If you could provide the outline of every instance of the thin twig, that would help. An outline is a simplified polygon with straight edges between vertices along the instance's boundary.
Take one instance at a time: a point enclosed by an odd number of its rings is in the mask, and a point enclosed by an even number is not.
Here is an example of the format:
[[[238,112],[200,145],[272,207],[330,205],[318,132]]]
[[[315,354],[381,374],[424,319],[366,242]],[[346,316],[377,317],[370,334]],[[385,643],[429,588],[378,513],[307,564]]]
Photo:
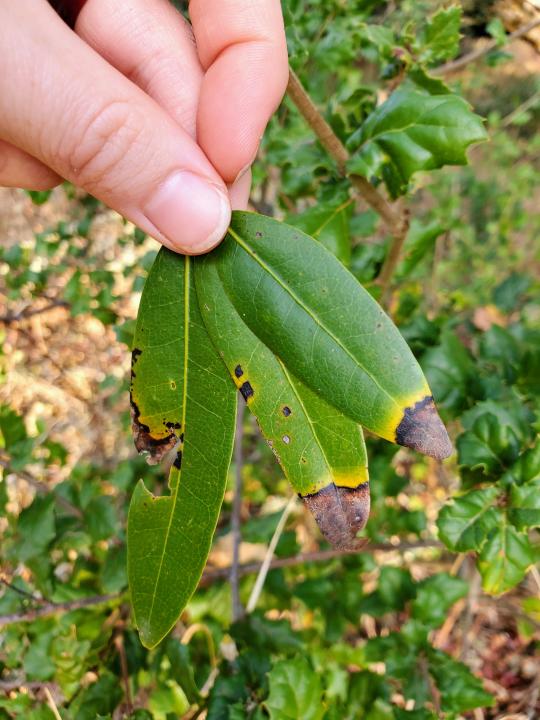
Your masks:
[[[25,677],[20,679],[4,680],[0,680],[0,692],[7,693],[24,688],[31,691],[38,691],[48,687],[51,690],[57,691],[58,687],[55,683],[43,681],[27,681]]]
[[[232,553],[232,564],[230,570],[230,580],[232,600],[232,617],[233,621],[239,620],[243,613],[243,610],[239,595],[239,555],[241,540],[241,516],[243,481],[243,450],[242,446],[243,434],[244,404],[240,402],[238,407],[236,427],[234,456],[235,460],[235,482],[233,503],[231,521],[231,528],[233,544]]]
[[[133,708],[133,704],[130,686],[129,671],[123,636],[120,632],[114,639],[114,644],[119,656],[121,672],[124,686],[126,711],[129,716]]]
[[[520,115],[536,105],[536,103],[540,101],[540,90],[538,90],[530,97],[518,106],[511,112],[501,119],[501,127],[507,127]]]
[[[0,322],[7,325],[22,321],[34,316],[45,313],[57,307],[69,308],[70,306],[67,301],[59,299],[55,299],[47,305],[37,308],[30,306],[17,313],[7,313],[0,317]]]
[[[499,47],[499,40],[491,40],[480,48],[478,48],[456,59],[438,67],[430,72],[435,75],[443,75],[451,73],[461,69],[470,63],[476,61]],[[505,44],[522,37],[526,35],[532,30],[540,25],[540,17],[537,17],[514,31],[507,36]]]
[[[44,692],[46,697],[47,703],[53,714],[56,720],[62,720],[61,716],[59,712],[53,697],[48,687],[44,685]]]
[[[293,495],[285,507],[272,537],[262,564],[261,566],[247,604],[246,610],[247,614],[252,613],[256,606],[264,585],[274,554],[276,547],[283,532],[288,518],[296,502],[296,496]]]
[[[392,244],[378,282],[383,288],[383,297],[387,295],[391,278],[397,264],[409,226],[409,218],[406,212],[397,212],[381,193],[362,176],[354,174],[349,175],[347,169],[349,154],[342,142],[322,115],[294,71],[290,68],[287,92],[292,101],[328,153],[335,161],[340,174],[349,177],[359,196],[363,198],[367,204],[379,214],[393,238]]]
[[[63,603],[47,603],[42,606],[23,613],[8,614],[0,616],[0,626],[5,626],[21,622],[31,622],[39,618],[51,616],[55,614],[113,602],[119,603],[127,596],[122,593],[115,594],[92,596],[77,600]],[[292,567],[308,563],[323,562],[351,555],[359,555],[358,550],[345,550],[329,549],[283,558],[275,558],[271,561],[269,569]],[[437,540],[425,540],[427,541],[406,542],[395,545],[388,543],[374,543],[362,548],[362,552],[403,552],[416,549],[430,549],[445,550],[444,545]],[[203,574],[200,585],[204,587],[213,582],[230,578],[231,566],[222,568],[208,568]],[[237,567],[238,578],[251,574],[258,573],[263,563],[246,563]]]
[[[360,555],[357,549],[352,550],[326,549],[284,558],[274,558],[270,564],[270,569],[293,567],[304,564],[323,562],[347,556]],[[361,553],[378,551],[387,552],[402,552],[415,549],[444,549],[444,545],[437,540],[425,540],[427,541],[406,542],[395,545],[388,543],[373,543],[361,548]],[[210,568],[205,571],[200,584],[205,585],[229,577],[231,568],[224,568]],[[239,577],[260,572],[262,563],[248,563],[238,566]]]
[[[72,601],[59,603],[49,602],[44,604],[37,608],[31,609],[25,612],[0,615],[0,626],[10,625],[20,622],[31,622],[39,618],[48,617],[60,612],[67,612],[119,600],[122,596],[120,595],[110,594],[108,595],[91,596]]]

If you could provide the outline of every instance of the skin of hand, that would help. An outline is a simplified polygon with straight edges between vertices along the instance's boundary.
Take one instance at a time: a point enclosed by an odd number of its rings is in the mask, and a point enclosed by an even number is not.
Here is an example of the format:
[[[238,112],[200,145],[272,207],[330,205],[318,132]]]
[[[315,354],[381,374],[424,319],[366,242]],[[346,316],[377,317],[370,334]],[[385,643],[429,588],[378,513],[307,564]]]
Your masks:
[[[45,0],[0,0],[0,185],[39,190],[48,189],[67,179],[109,205],[172,250],[189,254],[205,253],[220,242],[228,227],[231,210],[246,207],[251,181],[250,168],[266,125],[285,92],[288,75],[287,50],[279,0],[190,0],[190,25],[168,0],[86,0],[72,31]]]

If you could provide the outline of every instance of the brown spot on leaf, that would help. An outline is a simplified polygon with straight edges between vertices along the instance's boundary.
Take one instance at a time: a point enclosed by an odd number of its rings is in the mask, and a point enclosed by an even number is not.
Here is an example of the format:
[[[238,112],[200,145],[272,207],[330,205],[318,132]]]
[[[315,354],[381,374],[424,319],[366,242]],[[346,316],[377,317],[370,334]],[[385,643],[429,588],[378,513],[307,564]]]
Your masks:
[[[452,455],[453,447],[447,432],[439,416],[432,397],[426,396],[411,407],[406,408],[402,419],[396,430],[396,442],[399,444],[440,460]]]
[[[135,401],[131,397],[130,401],[131,407],[132,432],[136,449],[139,453],[144,452],[148,452],[147,462],[152,465],[160,463],[171,449],[173,449],[179,439],[172,433],[162,438],[155,438],[151,433],[149,426],[140,421],[140,411]]]
[[[235,368],[234,373],[236,377],[236,378],[240,378],[243,374],[242,366],[238,365]]]
[[[176,454],[176,456],[173,463],[174,467],[179,470],[181,469],[182,459],[182,452],[180,449]]]
[[[312,513],[321,531],[325,537],[335,548],[347,550],[360,549],[366,542],[356,536],[364,528],[369,518],[370,502],[369,482],[365,482],[355,488],[341,487],[331,484],[312,494],[301,496],[303,501]]]
[[[247,403],[248,399],[254,395],[254,391],[250,383],[251,382],[245,381],[240,388],[240,392]]]
[[[289,417],[290,416],[292,412],[289,406],[284,406],[282,410],[282,412],[285,417]]]

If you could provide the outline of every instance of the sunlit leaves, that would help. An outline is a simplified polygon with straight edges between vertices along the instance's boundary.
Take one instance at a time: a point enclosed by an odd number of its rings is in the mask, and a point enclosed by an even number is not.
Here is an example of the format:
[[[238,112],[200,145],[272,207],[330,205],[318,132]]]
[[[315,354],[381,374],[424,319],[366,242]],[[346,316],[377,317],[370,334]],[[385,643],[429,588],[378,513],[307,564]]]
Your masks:
[[[348,166],[350,172],[360,174],[371,180],[383,179],[391,194],[396,197],[406,192],[409,181],[416,172],[436,169],[446,165],[464,165],[467,161],[465,151],[472,144],[486,139],[486,133],[481,119],[471,111],[467,103],[460,97],[452,94],[440,95],[429,95],[404,86],[397,90],[369,116],[359,129],[349,140],[349,145],[354,152]]]

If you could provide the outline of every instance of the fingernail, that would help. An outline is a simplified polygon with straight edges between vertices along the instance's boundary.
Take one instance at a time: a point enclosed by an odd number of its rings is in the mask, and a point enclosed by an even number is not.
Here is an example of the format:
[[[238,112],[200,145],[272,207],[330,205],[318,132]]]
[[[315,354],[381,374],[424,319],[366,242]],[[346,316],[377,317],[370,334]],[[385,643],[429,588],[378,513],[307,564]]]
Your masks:
[[[189,253],[201,253],[211,250],[224,236],[229,225],[231,209],[228,198],[219,188],[200,176],[188,171],[177,171],[161,184],[144,208],[145,216],[167,240],[174,249]]]

